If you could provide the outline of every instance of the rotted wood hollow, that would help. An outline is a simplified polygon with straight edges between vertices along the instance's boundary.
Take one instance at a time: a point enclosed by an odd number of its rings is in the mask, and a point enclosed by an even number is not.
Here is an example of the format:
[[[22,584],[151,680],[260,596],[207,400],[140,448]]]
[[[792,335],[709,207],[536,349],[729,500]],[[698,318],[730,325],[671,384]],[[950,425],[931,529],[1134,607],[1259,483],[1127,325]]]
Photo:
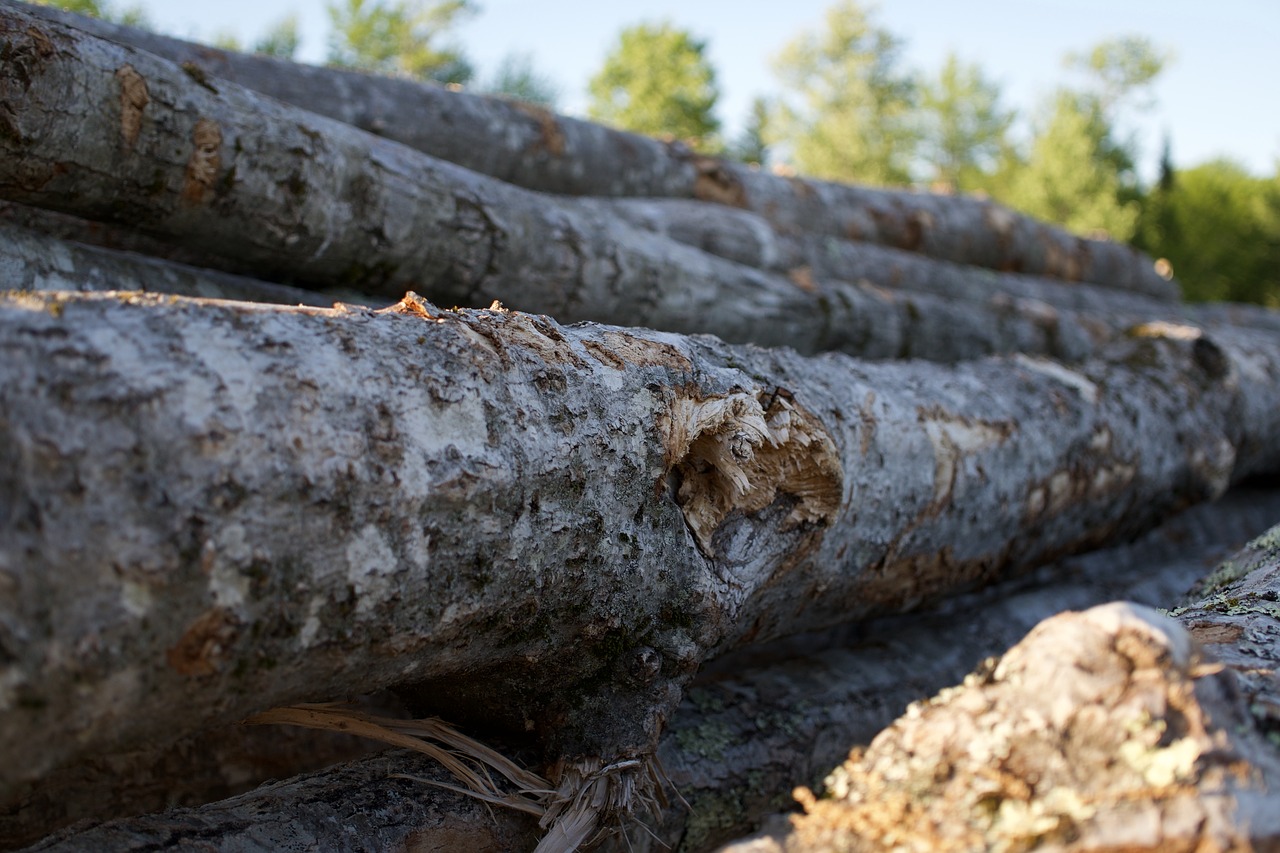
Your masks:
[[[1153,525],[1178,508],[1219,495],[1235,477],[1274,468],[1280,348],[1268,340],[1194,337],[1175,327],[1122,341],[1104,358],[1071,369],[1020,356],[945,367],[922,362],[879,364],[731,346],[717,340],[590,325],[563,327],[546,318],[502,310],[445,312],[413,297],[386,311],[298,308],[129,295],[9,294],[0,306],[0,577],[3,581],[0,776],[6,790],[108,746],[124,749],[166,727],[175,736],[272,707],[416,683],[438,712],[532,737],[550,757],[648,752],[689,675],[710,655],[750,642],[905,608]]]
[[[736,163],[698,156],[682,145],[614,130],[501,98],[481,97],[434,86],[233,53],[50,9],[13,3],[11,8],[75,26],[106,39],[137,47],[181,64],[193,78],[215,89],[224,79],[399,142],[436,157],[519,186],[559,194],[590,196],[641,196],[695,199],[754,210],[782,229],[841,237],[903,249],[954,262],[1134,290],[1163,299],[1177,299],[1178,286],[1158,276],[1150,258],[1123,244],[1080,238],[987,200],[860,187],[771,175]]]

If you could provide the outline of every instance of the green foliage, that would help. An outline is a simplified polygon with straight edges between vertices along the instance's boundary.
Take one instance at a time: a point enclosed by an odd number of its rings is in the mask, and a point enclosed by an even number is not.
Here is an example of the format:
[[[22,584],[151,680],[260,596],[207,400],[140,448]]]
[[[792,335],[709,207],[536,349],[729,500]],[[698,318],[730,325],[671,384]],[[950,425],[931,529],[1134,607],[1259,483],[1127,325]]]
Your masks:
[[[843,0],[827,12],[823,31],[801,33],[775,58],[774,67],[788,93],[769,120],[770,141],[786,146],[800,172],[818,177],[883,185],[908,184],[920,134],[914,111],[918,88],[912,75],[899,69],[902,40],[875,25],[868,12],[853,0]]]
[[[533,65],[532,58],[527,55],[509,54],[502,60],[493,77],[482,89],[487,92],[554,110],[560,94],[558,86],[548,77],[538,72]]]
[[[1106,126],[1096,114],[1082,109],[1080,101],[1067,92],[1060,92],[1051,115],[1036,135],[1028,162],[1012,175],[1003,201],[1026,213],[1085,235],[1103,232],[1114,240],[1127,241],[1133,236],[1139,213],[1137,201],[1122,200],[1120,171],[1109,155]]]
[[[1242,165],[1221,158],[1187,170],[1171,172],[1167,182],[1153,190],[1144,214],[1138,243],[1147,251],[1170,262],[1188,300],[1224,300],[1254,302],[1280,307],[1280,175],[1270,179],[1253,177]]]
[[[107,0],[30,0],[36,5],[49,6],[67,11],[116,23],[149,29],[150,24],[142,7],[136,6],[118,10]]]
[[[747,123],[739,136],[730,147],[727,153],[728,156],[743,163],[763,166],[767,164],[768,156],[768,146],[767,141],[769,113],[771,108],[769,102],[764,98],[756,97],[752,103]]]
[[[251,49],[253,53],[283,59],[292,59],[295,55],[300,44],[299,19],[296,14],[290,14],[273,25],[264,36],[254,43]]]
[[[300,44],[299,21],[296,15],[291,14],[278,22],[248,50],[253,53],[287,60],[292,59]],[[239,37],[232,31],[221,31],[211,40],[214,46],[224,50],[241,52],[245,49]]]
[[[668,135],[688,142],[699,150],[715,150],[718,145],[715,135],[720,127],[713,111],[719,96],[714,70],[706,56],[706,43],[669,23],[642,24],[624,29],[602,68],[589,82],[590,102],[588,112],[591,118],[624,129],[652,135]]]
[[[448,83],[463,83],[471,78],[474,69],[458,50],[433,45],[434,39],[476,8],[468,0],[336,0],[327,6],[332,28],[328,60],[331,65],[389,75]]]
[[[1135,236],[1143,196],[1135,172],[1137,142],[1119,135],[1122,109],[1140,109],[1150,105],[1148,90],[1169,58],[1155,49],[1149,40],[1133,36],[1104,41],[1084,56],[1069,56],[1066,64],[1084,72],[1087,80],[1082,88],[1058,90],[1047,118],[1039,124],[1026,165],[1012,174],[1001,197],[1006,202],[1030,214],[1086,235],[1100,233],[1119,241],[1128,241]]]
[[[986,79],[977,65],[963,65],[955,54],[950,54],[938,77],[925,83],[921,92],[923,158],[932,170],[932,181],[956,191],[968,191],[987,186],[1009,148],[1008,133],[1016,113],[1001,107],[999,85]]]

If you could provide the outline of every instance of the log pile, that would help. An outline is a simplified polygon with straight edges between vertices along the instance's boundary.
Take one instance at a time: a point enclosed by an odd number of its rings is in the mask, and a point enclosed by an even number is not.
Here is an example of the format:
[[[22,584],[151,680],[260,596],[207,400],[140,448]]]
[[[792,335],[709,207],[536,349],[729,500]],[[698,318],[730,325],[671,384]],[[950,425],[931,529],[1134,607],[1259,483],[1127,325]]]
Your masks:
[[[1280,319],[1259,307],[1183,305],[1146,257],[1114,243],[1082,240],[984,201],[784,179],[502,100],[239,55],[0,0],[0,625],[0,832],[16,847],[80,819],[116,821],[53,835],[37,849],[111,849],[155,842],[271,850],[296,837],[323,849],[576,849],[589,845],[707,849],[736,837],[884,724],[1058,610],[1115,597],[1121,552],[1096,552],[1157,528],[1203,555],[1273,524],[1276,494],[1245,482],[1280,473]],[[1187,716],[1204,666],[1176,630],[1143,612],[1113,608],[1036,630],[1070,638],[1108,630],[1140,635]],[[241,720],[359,733],[416,751],[357,758],[362,748],[315,731],[272,753]],[[894,724],[841,779],[831,810],[861,782],[900,764]],[[1272,758],[1241,747],[1272,723],[1245,709],[1231,771],[1271,778]],[[308,751],[345,764],[219,803],[209,801],[304,763]],[[1268,822],[1201,821],[1195,839],[1275,842]],[[1185,555],[1144,575],[1169,580],[1145,601],[1170,606],[1189,582]],[[1056,840],[1110,841],[1111,823],[1054,823]],[[1216,816],[1228,814],[1183,775],[1179,794]],[[911,802],[878,781],[862,804]],[[990,706],[1011,715],[1031,699],[1001,694]],[[376,694],[373,712],[323,704]],[[177,801],[195,810],[129,818]],[[990,841],[967,824],[958,845]],[[1253,684],[1256,706],[1277,693]]]

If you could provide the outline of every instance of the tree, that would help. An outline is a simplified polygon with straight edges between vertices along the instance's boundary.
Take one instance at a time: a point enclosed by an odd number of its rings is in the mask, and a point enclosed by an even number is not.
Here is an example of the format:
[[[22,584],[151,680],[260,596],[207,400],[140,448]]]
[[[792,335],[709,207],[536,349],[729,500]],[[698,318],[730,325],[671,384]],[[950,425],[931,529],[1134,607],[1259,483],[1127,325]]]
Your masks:
[[[474,75],[471,65],[457,49],[437,47],[432,44],[438,35],[475,10],[470,0],[336,0],[327,7],[332,29],[328,62],[335,66],[445,83],[465,83]]]
[[[587,112],[593,119],[624,129],[656,136],[668,136],[687,141],[700,151],[714,150],[719,145],[716,136],[720,124],[713,112],[719,95],[714,69],[706,55],[706,42],[668,23],[636,25],[623,30],[601,69],[589,82],[590,103]]]
[[[1122,201],[1120,172],[1111,156],[1112,150],[1107,144],[1104,126],[1097,115],[1082,110],[1079,99],[1067,92],[1060,92],[1051,114],[1034,138],[1031,154],[1024,167],[1013,175],[1005,201],[1027,214],[1061,225],[1080,234],[1104,233],[1112,239],[1125,242],[1133,236],[1139,213],[1136,201]]]
[[[1012,176],[1005,200],[1025,212],[1082,233],[1103,232],[1114,240],[1127,241],[1135,235],[1139,215],[1141,194],[1135,170],[1137,147],[1135,139],[1120,136],[1121,107],[1139,109],[1149,105],[1148,89],[1169,58],[1144,38],[1128,37],[1101,42],[1086,57],[1067,55],[1066,65],[1086,72],[1087,82],[1081,89],[1059,89],[1035,136],[1026,166]]]
[[[913,111],[917,96],[917,84],[911,75],[899,69],[902,40],[876,25],[868,12],[854,0],[844,0],[828,10],[823,31],[803,33],[786,46],[773,65],[788,93],[770,120],[770,141],[787,147],[799,171],[816,177],[883,185],[908,185],[919,137]]]
[[[299,21],[297,15],[288,15],[272,26],[265,35],[255,42],[249,51],[255,54],[282,59],[292,59],[300,44]],[[231,31],[222,31],[213,38],[214,46],[227,51],[241,52],[245,50],[239,36]]]
[[[953,52],[947,58],[937,78],[926,82],[921,89],[922,159],[932,168],[932,181],[953,191],[975,190],[984,183],[983,178],[996,171],[1001,156],[1008,148],[1007,133],[1016,113],[1001,107],[999,86],[984,77],[978,65],[964,65]]]
[[[740,135],[730,147],[728,156],[748,165],[765,166],[768,159],[768,121],[771,108],[768,100],[762,97],[755,97],[752,102],[747,121]]]
[[[502,96],[526,103],[533,104],[549,109],[554,109],[559,96],[559,88],[551,78],[538,72],[528,54],[508,54],[501,62],[490,80],[482,87],[485,92]]]
[[[1192,300],[1231,300],[1280,305],[1280,188],[1275,180],[1256,178],[1238,163],[1222,158],[1185,170],[1172,171],[1168,188],[1153,190],[1142,236],[1146,249],[1169,260],[1182,283],[1185,297]]]
[[[296,53],[300,43],[299,20],[297,14],[290,14],[279,21],[269,29],[267,33],[254,43],[251,49],[252,53],[283,59],[292,59]]]
[[[36,5],[49,6],[85,16],[137,27],[148,27],[149,23],[144,9],[139,5],[117,11],[110,0],[30,0]]]

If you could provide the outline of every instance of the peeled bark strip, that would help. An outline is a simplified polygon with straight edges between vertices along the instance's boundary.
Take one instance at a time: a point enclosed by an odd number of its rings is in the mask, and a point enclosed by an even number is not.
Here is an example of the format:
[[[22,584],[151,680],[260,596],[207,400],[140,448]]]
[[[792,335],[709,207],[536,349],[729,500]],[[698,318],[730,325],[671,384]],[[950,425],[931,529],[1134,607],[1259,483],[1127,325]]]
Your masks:
[[[963,678],[977,660],[1003,652],[1039,621],[1058,612],[1120,598],[1154,606],[1176,600],[1211,565],[1280,516],[1280,490],[1234,489],[1220,501],[1191,508],[1132,544],[1092,552],[1037,571],[1043,582],[1030,578],[955,600],[943,614],[897,617],[737,652],[717,661],[697,679],[668,725],[657,752],[675,790],[657,825],[622,824],[628,838],[613,836],[602,848],[640,853],[670,850],[694,853],[754,831],[763,817],[787,806],[791,788],[810,782],[846,757],[849,744],[867,742],[909,704]],[[18,836],[14,822],[0,822],[0,836],[26,844],[39,838],[30,832],[45,817],[45,835],[77,819],[109,820],[138,812],[118,795],[164,776],[141,757],[105,756],[66,778],[53,792],[40,788],[40,811],[27,807],[17,814],[28,835]],[[319,777],[305,783],[276,784],[234,802],[200,808],[200,840],[243,849],[280,850],[279,838],[243,818],[251,810],[258,825],[297,812],[291,797],[317,789]],[[194,823],[190,810],[113,821],[107,826],[66,831],[36,849],[88,850],[137,844]],[[240,727],[189,744],[181,778],[169,780],[181,796],[209,753],[227,752],[252,761],[254,750],[268,755],[276,744],[257,736],[315,734],[306,730]],[[334,804],[348,798],[351,785],[403,794],[396,775],[421,775],[421,756],[396,751],[367,764],[385,765],[385,776],[342,769],[329,773],[323,787]],[[470,815],[474,833],[516,831],[528,818],[502,808],[485,815],[464,803],[453,824],[407,827],[424,849],[446,849],[456,842],[458,827]],[[416,799],[442,813],[459,801],[452,794],[423,786]],[[339,850],[346,830],[335,821],[327,834],[311,837],[319,849]],[[66,809],[68,795],[79,809],[56,821],[49,817],[51,807]],[[162,751],[151,762],[171,769],[178,756]],[[384,819],[393,826],[405,826],[407,816],[394,810]],[[221,762],[214,767],[220,784],[223,771]]]
[[[184,65],[196,80],[221,78],[399,142],[436,157],[529,189],[572,195],[673,197],[716,202],[756,211],[783,229],[842,237],[890,246],[960,263],[1136,290],[1163,299],[1177,299],[1178,287],[1155,273],[1151,259],[1125,245],[1076,237],[987,200],[858,187],[779,177],[730,162],[697,156],[683,146],[587,123],[507,100],[474,96],[416,83],[233,53],[48,9],[13,5],[45,18],[70,24],[115,42],[129,44]]]
[[[172,63],[1,8],[0,35],[15,60],[0,68],[0,86],[11,106],[9,132],[0,138],[0,197],[137,228],[237,262],[241,271],[309,286],[351,288],[394,297],[411,287],[444,304],[485,305],[497,299],[522,310],[550,313],[563,321],[594,319],[692,333],[710,332],[730,341],[795,346],[806,351],[842,350],[871,357],[920,357],[949,362],[996,352],[1029,351],[1073,360],[1087,353],[1092,342],[1078,322],[1012,306],[965,305],[923,295],[902,300],[859,284],[812,288],[712,256],[566,201],[521,190],[220,81],[216,92],[201,85]],[[145,84],[147,101],[125,97]]]
[[[40,291],[97,291],[120,290],[144,291],[196,297],[329,307],[336,300],[314,291],[280,285],[154,259],[139,255],[59,240],[41,233],[0,223],[0,286],[13,289]]]
[[[707,656],[742,644],[907,607],[1156,524],[1174,510],[1220,494],[1232,479],[1276,464],[1278,347],[1164,334],[1126,340],[1103,359],[1072,369],[1019,356],[946,368],[926,363],[877,364],[729,346],[717,340],[596,326],[562,327],[545,318],[503,311],[442,312],[414,298],[387,312],[293,308],[166,298],[16,294],[0,303],[0,582],[7,591],[1,605],[0,779],[7,788],[99,750],[128,748],[167,729],[174,737],[275,706],[421,682],[427,708],[467,727],[487,724],[534,736],[550,757],[643,755],[688,677]]]

